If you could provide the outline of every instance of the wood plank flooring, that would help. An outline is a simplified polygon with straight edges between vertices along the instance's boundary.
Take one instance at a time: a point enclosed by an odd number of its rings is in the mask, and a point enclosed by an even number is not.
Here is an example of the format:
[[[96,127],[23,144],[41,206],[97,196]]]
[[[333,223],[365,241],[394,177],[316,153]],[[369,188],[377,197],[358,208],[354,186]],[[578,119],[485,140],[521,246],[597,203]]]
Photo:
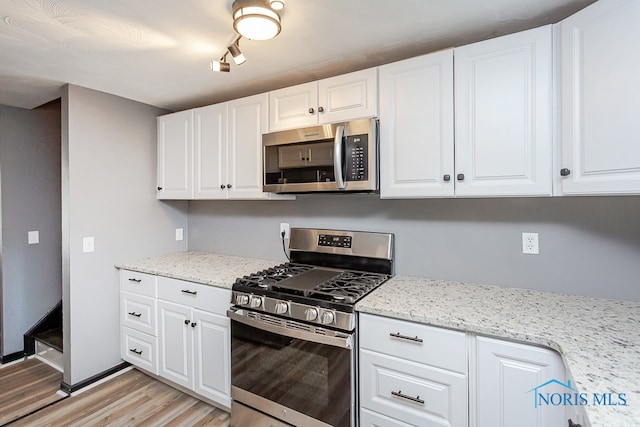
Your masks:
[[[229,427],[230,421],[230,414],[183,393],[134,369],[118,376],[102,384],[77,395],[69,397],[29,416],[12,423],[11,427],[26,427],[63,426],[67,427],[130,426],[171,426],[175,427],[192,426]]]
[[[63,398],[63,396],[57,394],[62,380],[62,373],[42,362],[34,358],[0,368],[0,426],[5,424],[46,406]]]

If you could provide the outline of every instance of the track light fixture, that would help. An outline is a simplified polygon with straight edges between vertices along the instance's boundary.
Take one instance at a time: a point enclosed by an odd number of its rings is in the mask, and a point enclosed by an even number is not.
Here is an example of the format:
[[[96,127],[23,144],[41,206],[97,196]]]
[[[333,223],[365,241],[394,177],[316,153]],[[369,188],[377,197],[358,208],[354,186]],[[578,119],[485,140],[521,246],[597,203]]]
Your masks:
[[[280,11],[284,8],[285,0],[234,0],[232,5],[233,27],[237,34],[221,58],[210,62],[210,70],[217,72],[230,72],[230,65],[227,61],[227,55],[230,53],[236,65],[240,65],[246,62],[246,58],[239,47],[239,42],[242,37],[253,40],[267,40],[279,35],[281,28],[281,20]]]

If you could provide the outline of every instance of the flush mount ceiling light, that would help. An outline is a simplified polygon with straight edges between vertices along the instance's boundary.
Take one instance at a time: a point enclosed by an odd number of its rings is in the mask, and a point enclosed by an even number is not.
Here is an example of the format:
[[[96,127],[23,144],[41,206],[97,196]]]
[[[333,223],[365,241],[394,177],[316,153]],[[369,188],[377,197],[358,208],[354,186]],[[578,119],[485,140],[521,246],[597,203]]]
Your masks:
[[[235,31],[244,37],[251,40],[267,40],[279,35],[281,28],[281,19],[279,11],[284,7],[284,2],[280,0],[235,0],[232,7],[233,25]]]
[[[284,0],[270,0],[269,2],[272,9],[277,10],[282,10],[284,7]]]

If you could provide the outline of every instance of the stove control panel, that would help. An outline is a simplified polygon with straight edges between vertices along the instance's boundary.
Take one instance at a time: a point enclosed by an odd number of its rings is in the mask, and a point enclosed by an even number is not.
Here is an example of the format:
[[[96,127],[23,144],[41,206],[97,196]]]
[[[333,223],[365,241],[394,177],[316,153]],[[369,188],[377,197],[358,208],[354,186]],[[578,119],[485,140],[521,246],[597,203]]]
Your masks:
[[[352,236],[336,235],[318,234],[318,240],[317,245],[320,246],[330,247],[351,248],[352,242]]]
[[[232,292],[232,302],[238,307],[246,307],[252,309],[253,311],[279,315],[283,317],[307,322],[318,325],[325,325],[337,328],[346,331],[352,331],[355,327],[355,317],[354,313],[339,311],[323,307],[272,298],[265,296],[235,291]]]

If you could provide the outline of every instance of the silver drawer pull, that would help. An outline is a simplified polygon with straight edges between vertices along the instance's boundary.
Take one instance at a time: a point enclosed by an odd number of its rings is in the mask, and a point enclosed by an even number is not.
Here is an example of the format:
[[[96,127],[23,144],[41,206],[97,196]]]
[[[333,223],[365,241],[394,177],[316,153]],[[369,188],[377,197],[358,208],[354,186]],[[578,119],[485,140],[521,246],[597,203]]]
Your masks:
[[[132,282],[140,283],[143,280],[141,279],[131,278],[127,279]]]
[[[183,289],[182,291],[181,289],[181,292],[186,294],[195,295],[197,294],[197,291],[192,291],[187,289]]]
[[[408,400],[416,403],[423,404],[426,402],[418,397],[420,396],[414,397],[403,394],[400,390],[398,392],[392,391],[391,392],[392,395],[396,397]]]
[[[414,337],[410,337],[408,336],[402,335],[398,332],[399,333],[391,333],[389,334],[391,337],[401,339],[419,343],[421,343],[424,341],[421,339],[417,337],[419,336]]]
[[[141,317],[142,313],[131,312],[127,313],[130,315],[138,318]]]
[[[129,351],[138,355],[142,355],[142,350],[139,350],[139,351],[136,349],[130,349]]]

